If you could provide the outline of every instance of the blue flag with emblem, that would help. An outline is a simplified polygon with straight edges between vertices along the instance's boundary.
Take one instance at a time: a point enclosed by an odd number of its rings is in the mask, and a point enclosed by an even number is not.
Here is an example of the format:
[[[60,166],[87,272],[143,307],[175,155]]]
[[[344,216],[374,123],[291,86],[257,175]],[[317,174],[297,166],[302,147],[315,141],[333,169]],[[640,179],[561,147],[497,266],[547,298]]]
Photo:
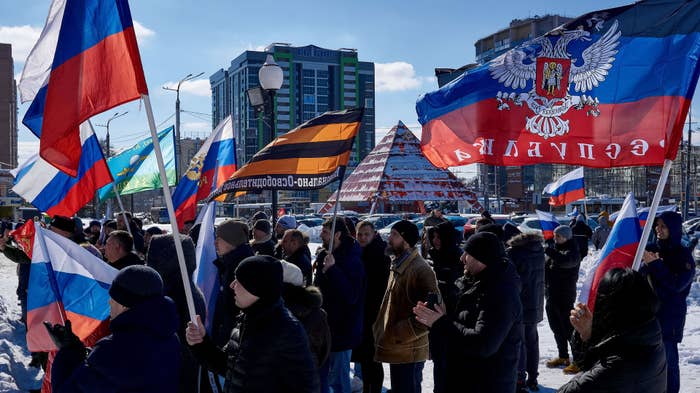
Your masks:
[[[162,187],[157,163],[152,141],[150,137],[139,142],[134,146],[107,160],[108,167],[113,177],[120,195],[125,195],[150,190],[158,189]],[[174,127],[169,127],[159,133],[159,141],[161,148],[167,177],[168,185],[174,185],[177,179],[174,143]],[[98,194],[101,201],[114,196],[113,186],[109,184],[99,190]]]

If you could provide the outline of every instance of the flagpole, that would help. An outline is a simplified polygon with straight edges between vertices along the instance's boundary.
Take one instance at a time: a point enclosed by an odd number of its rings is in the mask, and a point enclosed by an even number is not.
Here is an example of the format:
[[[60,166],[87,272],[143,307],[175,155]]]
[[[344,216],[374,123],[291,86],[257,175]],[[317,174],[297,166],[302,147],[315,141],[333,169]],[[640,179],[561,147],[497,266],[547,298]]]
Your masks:
[[[191,322],[196,323],[196,313],[194,305],[190,282],[188,275],[182,246],[172,198],[167,179],[163,157],[158,138],[154,116],[149,96],[144,94],[142,97],[146,111],[159,170],[163,193],[172,229],[175,247],[186,297],[189,314]]]
[[[343,168],[341,173],[339,177],[340,177],[339,182],[339,187],[336,195],[336,199],[333,212],[331,235],[329,243],[329,248],[328,253],[332,255],[334,243],[337,213],[341,192],[345,172],[345,168]]]
[[[125,209],[124,209],[122,201],[115,182],[112,182],[113,189],[117,199],[125,225],[129,234],[133,237],[133,235],[130,228],[130,224],[127,218]]]
[[[635,270],[639,270],[643,253],[655,219],[657,208],[660,202],[672,164],[672,160],[668,159],[665,159],[662,170],[648,214],[648,218],[643,229],[633,262],[632,268]]]

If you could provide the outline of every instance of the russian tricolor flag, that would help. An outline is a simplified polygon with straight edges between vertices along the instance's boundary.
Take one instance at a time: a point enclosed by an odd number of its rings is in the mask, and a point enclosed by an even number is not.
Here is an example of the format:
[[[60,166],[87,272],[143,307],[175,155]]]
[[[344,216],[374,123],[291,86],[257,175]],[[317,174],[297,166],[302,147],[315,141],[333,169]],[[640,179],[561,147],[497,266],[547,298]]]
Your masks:
[[[554,215],[550,213],[537,210],[536,209],[536,213],[538,217],[542,231],[543,236],[545,240],[553,239],[554,235],[554,229],[560,225],[558,221]]]
[[[236,170],[235,142],[232,119],[229,115],[215,129],[191,161],[187,171],[172,194],[178,226],[182,228],[185,222],[195,218],[197,202],[204,200],[215,190],[223,184]]]
[[[558,206],[569,204],[585,197],[584,174],[583,166],[566,174],[553,183],[547,184],[543,190],[543,193],[551,194],[549,205]]]
[[[79,171],[82,143],[79,126],[90,117],[148,93],[129,8],[127,0],[54,0],[51,5],[47,22],[38,41],[27,60],[20,82],[20,91],[23,102],[34,100],[22,121],[40,140],[40,154],[47,162],[71,176],[77,176]]]
[[[197,285],[204,295],[207,313],[204,323],[208,333],[211,334],[211,329],[213,325],[214,310],[220,285],[217,267],[213,263],[217,257],[215,245],[215,224],[216,201],[210,201],[199,215],[198,220],[200,219],[201,227],[196,249],[196,260],[197,266],[194,272],[193,277]]]
[[[28,290],[27,337],[28,349],[33,352],[54,351],[56,348],[43,325],[44,320],[56,324],[64,324],[67,319],[72,322],[73,331],[87,346],[91,345],[108,333],[109,309],[109,288],[118,271],[79,245],[47,229],[36,227]]]
[[[627,268],[632,267],[635,255],[642,233],[642,229],[639,224],[639,218],[637,214],[635,199],[631,192],[625,200],[605,245],[604,246],[594,267],[590,270],[582,288],[580,296],[580,302],[586,303],[593,312],[598,285],[606,273],[613,268]]]

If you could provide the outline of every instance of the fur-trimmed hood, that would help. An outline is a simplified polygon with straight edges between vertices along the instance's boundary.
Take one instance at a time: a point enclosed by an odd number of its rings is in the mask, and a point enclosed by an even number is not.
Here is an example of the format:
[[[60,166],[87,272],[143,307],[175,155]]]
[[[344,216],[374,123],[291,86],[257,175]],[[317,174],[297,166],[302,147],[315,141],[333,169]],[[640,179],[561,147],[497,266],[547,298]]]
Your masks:
[[[528,234],[529,233],[522,233],[522,234],[515,236],[510,240],[508,241],[507,245],[510,247],[520,247],[531,246],[535,244],[541,247],[542,243],[544,242],[544,238],[541,235],[532,233]]]

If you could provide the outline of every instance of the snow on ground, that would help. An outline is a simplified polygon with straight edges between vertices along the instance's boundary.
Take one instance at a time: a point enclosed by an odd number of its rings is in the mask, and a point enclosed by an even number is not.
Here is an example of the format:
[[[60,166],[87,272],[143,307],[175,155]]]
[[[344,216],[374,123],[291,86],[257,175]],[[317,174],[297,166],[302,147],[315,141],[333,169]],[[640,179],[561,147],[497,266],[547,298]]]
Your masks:
[[[17,282],[15,271],[16,265],[0,254],[0,392],[26,392],[31,389],[39,388],[42,374],[39,370],[26,366],[30,361],[30,353],[26,350],[25,331],[24,326],[19,322],[20,312],[15,292]],[[689,306],[684,339],[679,348],[681,379],[681,392],[700,392],[700,282],[694,282],[688,301]],[[540,392],[546,393],[555,392],[558,388],[569,380],[570,376],[564,375],[560,369],[548,369],[545,365],[546,360],[557,355],[554,338],[545,318],[538,326],[540,338],[540,374],[538,379],[541,386]],[[425,366],[423,377],[423,392],[432,392],[433,385],[432,362],[428,361]],[[591,267],[596,255],[593,251],[582,263],[578,286],[580,290],[585,274]],[[389,368],[386,364],[384,386],[390,388]],[[319,244],[311,243],[312,255]]]
[[[10,261],[0,254],[0,392],[27,392],[31,389],[37,389],[41,387],[41,380],[43,373],[39,369],[27,366],[31,360],[30,354],[26,348],[25,327],[20,321],[21,311],[17,302],[16,289],[17,285],[16,264]]]

